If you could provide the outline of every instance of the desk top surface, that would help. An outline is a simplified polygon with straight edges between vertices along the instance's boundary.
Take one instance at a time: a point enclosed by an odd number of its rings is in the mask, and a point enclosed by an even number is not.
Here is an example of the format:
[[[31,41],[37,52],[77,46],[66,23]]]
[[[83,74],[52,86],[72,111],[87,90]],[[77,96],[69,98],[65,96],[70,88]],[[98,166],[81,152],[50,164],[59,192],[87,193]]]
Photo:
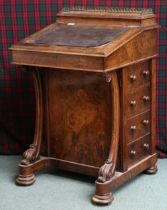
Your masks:
[[[99,27],[95,27],[84,25],[78,25],[73,23],[70,23],[66,24],[57,24],[53,27],[49,29],[44,31],[37,36],[32,39],[27,39],[22,42],[24,43],[40,45],[61,46],[65,46],[84,47],[95,47],[103,45],[116,39],[120,36],[126,33],[129,29],[127,28],[111,28]]]
[[[155,20],[155,16],[147,10],[121,9],[113,9],[105,11],[99,10],[92,11],[90,10],[77,10],[63,11],[59,13],[56,22],[35,33],[16,44],[9,49],[14,50],[28,52],[36,52],[48,54],[48,53],[68,55],[81,55],[97,57],[107,57],[127,43],[132,39],[138,36],[146,30],[149,30],[157,27]]]
[[[77,11],[61,12],[58,16],[56,22],[35,33],[16,44],[11,47],[14,64],[34,66],[47,67],[59,69],[64,69],[97,72],[108,72],[131,64],[135,62],[138,62],[144,59],[149,59],[157,55],[156,48],[156,29],[159,27],[155,20],[155,15],[149,13],[149,11],[141,10],[129,10],[116,10],[116,12],[111,9],[111,11]]]

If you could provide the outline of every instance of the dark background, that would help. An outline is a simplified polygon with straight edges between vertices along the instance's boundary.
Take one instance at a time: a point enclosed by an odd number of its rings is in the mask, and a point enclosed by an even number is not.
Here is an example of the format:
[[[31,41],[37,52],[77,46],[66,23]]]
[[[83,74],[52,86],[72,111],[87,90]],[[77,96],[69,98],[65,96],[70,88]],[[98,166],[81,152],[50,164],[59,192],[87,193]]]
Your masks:
[[[18,70],[15,65],[11,65],[11,54],[8,48],[14,43],[51,23],[56,21],[56,13],[64,7],[81,6],[88,8],[101,7],[125,7],[137,7],[152,8],[156,15],[157,21],[162,27],[158,30],[157,46],[158,44],[159,57],[157,61],[157,147],[160,157],[167,157],[167,78],[167,4],[167,0],[120,0],[106,1],[96,0],[92,1],[82,0],[81,1],[69,0],[65,1],[61,0],[0,0],[0,154],[21,154],[28,146],[32,142],[34,129],[34,116],[35,110],[33,81],[29,74]]]

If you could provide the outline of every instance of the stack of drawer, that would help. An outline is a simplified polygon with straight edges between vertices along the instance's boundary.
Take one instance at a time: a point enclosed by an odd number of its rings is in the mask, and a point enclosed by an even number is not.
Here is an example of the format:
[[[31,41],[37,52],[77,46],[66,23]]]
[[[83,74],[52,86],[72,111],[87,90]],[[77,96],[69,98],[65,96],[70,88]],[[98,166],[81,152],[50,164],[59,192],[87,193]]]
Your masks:
[[[151,103],[151,90],[150,79],[151,75],[149,61],[144,61],[146,62],[135,64],[123,69],[122,76],[122,89],[123,93],[122,97],[123,105],[123,129],[125,145],[127,146],[126,150],[127,156],[127,167],[129,167],[141,160],[150,154],[151,142],[150,138],[150,134],[151,110],[150,111]]]

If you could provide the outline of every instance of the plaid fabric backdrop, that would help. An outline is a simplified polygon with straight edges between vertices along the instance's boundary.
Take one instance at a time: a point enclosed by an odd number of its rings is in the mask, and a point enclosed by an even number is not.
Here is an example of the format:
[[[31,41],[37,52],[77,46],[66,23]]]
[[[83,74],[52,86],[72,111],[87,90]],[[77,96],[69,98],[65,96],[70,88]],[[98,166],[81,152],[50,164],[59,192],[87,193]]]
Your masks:
[[[57,12],[63,7],[80,6],[91,8],[96,7],[109,7],[113,6],[120,7],[124,6],[129,7],[137,7],[152,8],[157,16],[157,21],[161,26],[158,32],[158,38],[157,43],[159,46],[159,58],[157,64],[157,143],[157,147],[159,150],[160,157],[167,157],[167,96],[167,73],[166,75],[167,65],[167,0],[108,0],[104,1],[98,0],[82,0],[78,1],[72,0],[23,0],[0,0],[0,154],[21,154],[29,144],[32,143],[34,123],[35,106],[34,105],[34,91],[32,78],[26,73],[20,71],[14,66],[10,64],[11,60],[11,54],[8,49],[12,44],[51,23],[55,21]]]

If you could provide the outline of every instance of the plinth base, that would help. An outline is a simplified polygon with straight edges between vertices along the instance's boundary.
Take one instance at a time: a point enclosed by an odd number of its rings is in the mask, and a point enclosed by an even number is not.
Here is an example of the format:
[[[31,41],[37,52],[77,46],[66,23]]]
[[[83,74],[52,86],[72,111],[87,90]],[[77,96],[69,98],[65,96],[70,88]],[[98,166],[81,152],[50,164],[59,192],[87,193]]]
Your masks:
[[[108,181],[103,183],[98,183],[100,182],[96,181],[96,191],[92,198],[92,202],[96,204],[103,205],[111,204],[114,198],[112,192],[120,186],[134,177],[140,173],[145,172],[152,174],[157,172],[157,168],[155,164],[157,159],[157,154],[153,154],[144,159],[128,169],[128,170],[124,172],[120,172],[116,171],[114,176]],[[52,168],[63,169],[93,176],[97,176],[98,168],[90,167],[82,165],[77,165],[76,163],[49,157],[39,157],[41,158],[36,161],[28,165],[23,165],[21,164],[19,165],[20,169],[19,174],[16,180],[16,183],[20,185],[27,186],[33,184],[35,181],[35,173],[45,168],[52,167]]]

